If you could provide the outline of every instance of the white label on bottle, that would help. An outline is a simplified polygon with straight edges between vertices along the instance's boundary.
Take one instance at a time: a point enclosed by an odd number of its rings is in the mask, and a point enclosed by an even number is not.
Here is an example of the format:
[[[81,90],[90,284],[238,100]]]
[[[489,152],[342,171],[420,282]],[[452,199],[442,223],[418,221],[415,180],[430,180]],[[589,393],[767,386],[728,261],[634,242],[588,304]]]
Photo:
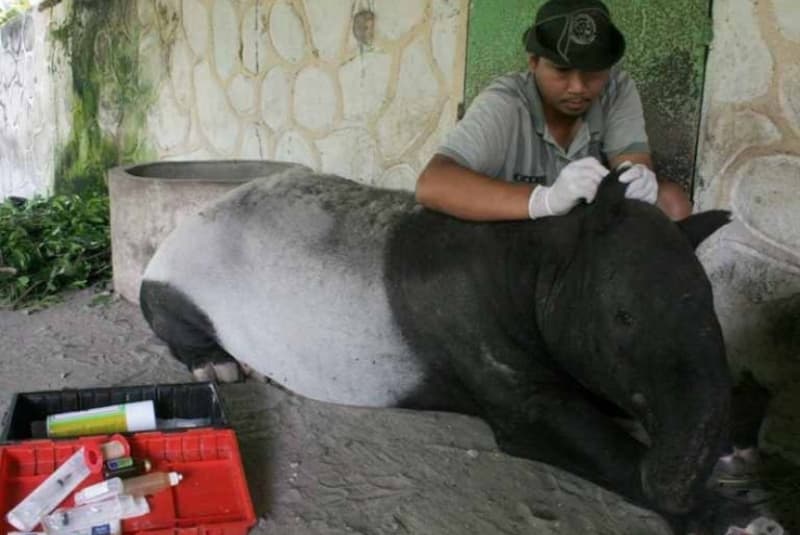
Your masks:
[[[111,491],[107,482],[102,482],[86,488],[82,491],[83,501],[85,503],[106,493]]]

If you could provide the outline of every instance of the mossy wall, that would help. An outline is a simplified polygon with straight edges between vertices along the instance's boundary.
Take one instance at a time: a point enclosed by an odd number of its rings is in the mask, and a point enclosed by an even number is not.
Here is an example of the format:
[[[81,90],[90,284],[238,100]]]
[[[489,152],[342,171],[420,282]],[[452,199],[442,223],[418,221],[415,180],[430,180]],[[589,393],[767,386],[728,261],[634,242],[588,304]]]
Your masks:
[[[692,181],[699,123],[706,51],[712,35],[711,28],[710,0],[605,0],[615,21],[626,36],[628,47],[623,64],[637,82],[644,104],[649,136],[658,173],[678,181],[689,189]],[[525,69],[527,58],[521,39],[524,30],[532,23],[536,10],[545,0],[471,0],[470,11],[465,95],[467,104],[493,77],[506,72]]]
[[[4,8],[0,8],[0,27],[8,21],[22,13],[26,10],[30,8],[30,4],[29,0],[16,0]]]
[[[67,4],[68,14],[64,22],[52,28],[50,37],[62,46],[72,74],[71,130],[66,142],[58,151],[55,182],[55,193],[77,193],[89,190],[105,190],[105,169],[118,164],[147,159],[152,153],[145,139],[146,111],[153,99],[151,87],[139,75],[139,44],[138,25],[130,22],[135,19],[135,3],[128,0],[73,0]]]
[[[306,164],[317,170],[389,187],[413,188],[417,174],[455,121],[457,103],[462,100],[468,0],[419,0],[368,4],[375,16],[374,40],[369,47],[358,42],[351,29],[355,9],[364,7],[351,0],[48,0],[25,13],[32,25],[19,27],[37,37],[36,47],[22,59],[46,72],[13,91],[14,101],[23,101],[41,120],[21,133],[0,115],[0,148],[16,155],[11,161],[0,160],[0,196],[73,191],[102,187],[105,168],[119,163],[148,160],[273,159]],[[18,68],[17,38],[14,47],[0,47],[0,81],[32,69]],[[0,95],[0,106],[11,100]],[[49,136],[42,143],[41,130]]]

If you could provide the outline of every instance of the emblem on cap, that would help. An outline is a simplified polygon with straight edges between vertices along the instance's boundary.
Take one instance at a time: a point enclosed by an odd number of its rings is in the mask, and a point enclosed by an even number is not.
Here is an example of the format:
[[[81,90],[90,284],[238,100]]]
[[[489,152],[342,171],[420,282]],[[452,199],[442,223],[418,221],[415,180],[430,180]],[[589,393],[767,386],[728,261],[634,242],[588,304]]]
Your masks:
[[[597,34],[597,28],[594,20],[588,13],[581,13],[574,15],[570,25],[570,40],[575,43],[581,45],[590,45],[595,41]]]
[[[524,34],[523,39],[527,51],[533,55],[544,57],[558,65],[585,71],[599,71],[608,69],[621,59],[625,50],[625,38],[611,20],[610,13],[601,0],[547,0],[537,11],[534,23]]]

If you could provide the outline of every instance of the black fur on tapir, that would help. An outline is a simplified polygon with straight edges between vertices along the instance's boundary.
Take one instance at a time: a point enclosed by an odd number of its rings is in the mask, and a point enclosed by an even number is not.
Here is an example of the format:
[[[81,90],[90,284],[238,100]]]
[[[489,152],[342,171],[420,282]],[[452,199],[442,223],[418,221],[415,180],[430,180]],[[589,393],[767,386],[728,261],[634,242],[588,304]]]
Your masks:
[[[577,207],[567,215],[529,222],[471,223],[419,208],[410,193],[377,189],[335,177],[295,170],[242,186],[176,229],[159,249],[143,277],[141,304],[145,317],[159,337],[193,370],[236,359],[299,394],[328,402],[456,411],[480,416],[491,424],[501,448],[510,453],[558,465],[665,513],[686,513],[710,472],[727,429],[731,387],[720,328],[713,307],[710,284],[693,251],[696,244],[729,220],[726,212],[706,212],[675,225],[653,205],[624,199],[624,186],[609,174],[593,203]],[[638,419],[649,434],[649,446],[637,441],[616,422],[618,418]]]

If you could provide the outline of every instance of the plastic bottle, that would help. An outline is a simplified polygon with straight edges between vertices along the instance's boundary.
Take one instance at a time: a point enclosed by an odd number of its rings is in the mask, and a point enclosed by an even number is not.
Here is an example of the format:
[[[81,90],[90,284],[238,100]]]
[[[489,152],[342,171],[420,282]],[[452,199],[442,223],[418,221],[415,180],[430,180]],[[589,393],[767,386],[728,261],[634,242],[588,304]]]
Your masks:
[[[7,522],[19,530],[30,531],[42,520],[42,518],[56,507],[81,483],[92,473],[99,473],[102,467],[102,457],[98,445],[88,444],[79,449],[48,477],[41,484],[6,515]]]
[[[74,500],[77,505],[95,503],[118,495],[145,496],[155,494],[170,487],[175,486],[182,480],[182,475],[176,472],[154,472],[149,474],[128,479],[113,478],[88,487],[75,494]]]
[[[156,429],[156,422],[154,405],[152,400],[143,401],[102,407],[83,411],[79,411],[57,414],[48,416],[46,422],[47,437],[57,438],[112,433],[147,431]]]

